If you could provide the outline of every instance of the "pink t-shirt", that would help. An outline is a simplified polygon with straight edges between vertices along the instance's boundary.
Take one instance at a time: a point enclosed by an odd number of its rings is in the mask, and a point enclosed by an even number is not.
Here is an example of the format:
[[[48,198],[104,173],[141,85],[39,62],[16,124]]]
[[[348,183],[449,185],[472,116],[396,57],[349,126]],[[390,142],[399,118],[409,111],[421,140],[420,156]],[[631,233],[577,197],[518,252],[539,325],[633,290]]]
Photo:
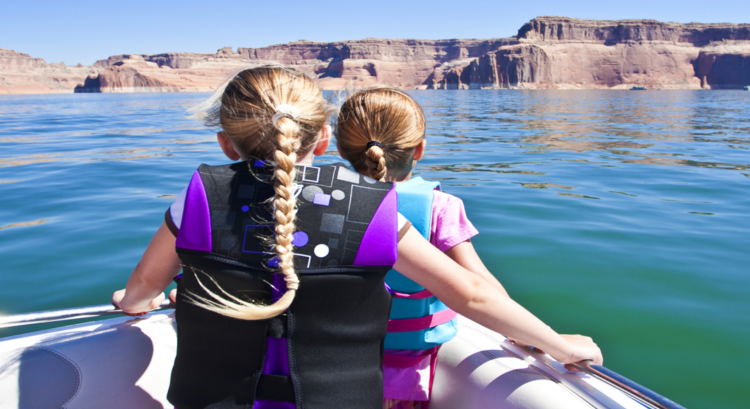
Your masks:
[[[478,234],[477,230],[467,218],[463,202],[458,198],[442,191],[436,190],[433,199],[430,241],[435,247],[444,252]],[[400,369],[384,367],[384,398],[411,401],[425,401],[429,399],[430,363],[431,359],[427,355],[418,366]],[[411,356],[423,356],[423,351],[403,350],[385,350],[389,354]]]
[[[466,214],[462,200],[450,194],[437,190],[434,195],[430,236],[430,242],[441,251],[444,252],[461,243],[475,236],[479,233],[469,220]]]

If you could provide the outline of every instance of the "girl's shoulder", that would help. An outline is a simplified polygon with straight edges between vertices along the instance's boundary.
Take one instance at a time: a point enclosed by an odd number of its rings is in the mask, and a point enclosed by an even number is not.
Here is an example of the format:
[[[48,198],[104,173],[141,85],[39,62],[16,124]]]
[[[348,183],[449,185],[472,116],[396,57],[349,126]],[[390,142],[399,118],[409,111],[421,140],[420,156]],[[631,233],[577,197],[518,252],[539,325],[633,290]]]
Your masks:
[[[444,252],[458,244],[469,239],[479,233],[470,221],[466,213],[463,201],[457,197],[439,190],[436,190],[434,194],[430,242],[439,249]]]
[[[433,204],[433,214],[436,210],[442,212],[454,209],[463,209],[464,207],[463,201],[459,198],[449,193],[437,189],[434,191]]]

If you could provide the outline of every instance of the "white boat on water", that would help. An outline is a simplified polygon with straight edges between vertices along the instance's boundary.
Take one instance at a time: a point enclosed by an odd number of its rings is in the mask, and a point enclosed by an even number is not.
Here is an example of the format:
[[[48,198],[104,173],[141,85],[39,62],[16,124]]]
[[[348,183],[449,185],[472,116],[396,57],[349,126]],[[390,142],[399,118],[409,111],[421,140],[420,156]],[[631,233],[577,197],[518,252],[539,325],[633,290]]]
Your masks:
[[[172,310],[161,310],[140,318],[120,317],[36,332],[0,339],[0,408],[41,409],[83,409],[87,408],[130,409],[172,408],[166,397],[176,346],[175,323]],[[676,409],[682,407],[602,367],[581,363],[578,367],[582,372],[569,372],[563,365],[546,355],[514,345],[501,335],[486,329],[464,317],[459,317],[459,334],[440,349],[430,409],[593,409],[628,409],[661,408]],[[77,315],[57,312],[28,314],[11,317],[0,317],[0,327],[91,313],[108,307],[91,307],[87,309],[75,309]]]

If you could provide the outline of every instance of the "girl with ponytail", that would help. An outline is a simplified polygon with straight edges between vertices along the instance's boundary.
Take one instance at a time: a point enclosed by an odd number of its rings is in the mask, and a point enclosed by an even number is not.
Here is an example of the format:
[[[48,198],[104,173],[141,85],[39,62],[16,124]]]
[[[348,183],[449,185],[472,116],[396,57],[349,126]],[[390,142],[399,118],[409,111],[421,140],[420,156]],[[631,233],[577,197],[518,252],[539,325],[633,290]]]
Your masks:
[[[423,158],[426,143],[425,134],[426,124],[422,109],[412,97],[400,90],[388,87],[374,87],[356,92],[347,98],[339,111],[335,133],[339,152],[360,173],[378,180],[397,183],[399,207],[412,212],[421,205],[425,220],[430,220],[423,227],[424,236],[439,250],[497,290],[497,296],[510,300],[504,288],[484,265],[474,249],[470,239],[478,233],[467,217],[463,203],[459,198],[440,191],[439,183],[411,177],[417,161]],[[456,335],[455,322],[448,321],[420,331],[405,332],[389,332],[385,342],[383,409],[425,409],[429,400],[439,346]],[[395,271],[390,271],[385,281],[395,293],[391,314],[392,323],[404,318],[424,318],[425,311],[432,313],[435,324],[438,310],[444,314],[451,312],[436,297],[425,297],[427,290]],[[405,214],[417,227],[420,213]],[[410,357],[410,365],[404,365],[404,357]]]
[[[231,77],[197,112],[207,126],[218,128],[217,137],[220,148],[233,163],[221,166],[201,165],[169,210],[124,289],[114,293],[111,301],[129,315],[143,315],[163,302],[163,292],[174,278],[179,280],[176,300],[177,350],[167,399],[178,408],[330,409],[335,407],[380,409],[383,401],[383,347],[392,299],[383,282],[392,267],[425,287],[455,310],[492,329],[541,348],[563,362],[592,359],[601,364],[601,353],[589,338],[569,339],[560,337],[531,314],[430,245],[398,211],[397,193],[392,183],[382,181],[393,167],[388,152],[413,155],[414,144],[396,149],[383,140],[368,138],[362,151],[369,177],[363,177],[343,164],[313,166],[313,157],[326,152],[330,138],[329,107],[313,80],[293,70],[279,67],[248,68]]]

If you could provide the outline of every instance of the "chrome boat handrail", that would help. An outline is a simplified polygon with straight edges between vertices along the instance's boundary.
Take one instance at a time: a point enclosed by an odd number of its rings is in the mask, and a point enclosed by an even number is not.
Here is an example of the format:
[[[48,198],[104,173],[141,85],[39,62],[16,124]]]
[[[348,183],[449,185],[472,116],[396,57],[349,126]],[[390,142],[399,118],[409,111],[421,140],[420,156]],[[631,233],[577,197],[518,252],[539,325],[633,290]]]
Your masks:
[[[593,364],[593,362],[588,360],[566,365],[571,366],[580,371],[590,375],[607,383],[613,386],[634,398],[658,409],[685,409],[684,407],[657,393],[617,373],[602,366]]]
[[[101,305],[54,310],[19,314],[6,316],[0,316],[0,329],[18,326],[60,321],[89,318],[103,316],[123,314],[122,310],[118,309],[113,305],[109,304]],[[160,305],[159,309],[167,308],[171,306],[171,302],[167,299]]]

